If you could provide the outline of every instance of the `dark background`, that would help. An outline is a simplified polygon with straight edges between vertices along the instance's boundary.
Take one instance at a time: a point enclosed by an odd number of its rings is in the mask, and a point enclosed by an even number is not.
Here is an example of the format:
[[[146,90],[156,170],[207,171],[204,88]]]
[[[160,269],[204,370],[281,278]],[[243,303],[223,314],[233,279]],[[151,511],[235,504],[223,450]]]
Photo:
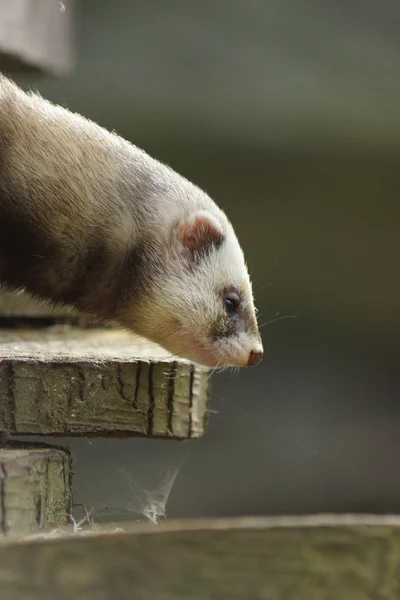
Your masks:
[[[206,189],[231,218],[251,268],[261,324],[274,316],[298,316],[269,323],[262,329],[266,355],[262,366],[233,375],[223,374],[214,376],[211,422],[203,439],[184,442],[145,440],[67,440],[76,458],[75,501],[96,507],[98,519],[139,516],[163,501],[174,472],[177,476],[168,501],[167,516],[190,516],[318,512],[323,511],[399,512],[400,404],[399,336],[400,332],[399,230],[400,80],[400,6],[397,1],[225,0],[146,0],[87,0],[76,3],[76,68],[67,78],[19,77],[17,81],[121,134]]]

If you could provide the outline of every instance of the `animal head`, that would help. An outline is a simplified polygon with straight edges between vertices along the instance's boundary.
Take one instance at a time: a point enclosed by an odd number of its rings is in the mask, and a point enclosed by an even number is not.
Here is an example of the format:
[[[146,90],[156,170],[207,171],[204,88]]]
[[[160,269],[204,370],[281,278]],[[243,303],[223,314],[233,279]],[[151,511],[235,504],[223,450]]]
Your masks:
[[[136,330],[142,335],[158,343],[172,353],[207,367],[242,366],[255,365],[261,363],[263,349],[258,329],[250,281],[242,250],[231,225],[221,210],[195,209],[172,223],[166,240],[159,250],[161,257],[156,268],[153,256],[153,275],[147,290],[137,308]]]

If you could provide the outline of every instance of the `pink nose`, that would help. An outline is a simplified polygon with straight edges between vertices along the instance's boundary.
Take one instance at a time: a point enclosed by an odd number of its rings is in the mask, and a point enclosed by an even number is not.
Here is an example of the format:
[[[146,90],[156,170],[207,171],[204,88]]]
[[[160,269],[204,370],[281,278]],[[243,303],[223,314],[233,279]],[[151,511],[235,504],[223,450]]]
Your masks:
[[[261,350],[254,351],[254,350],[250,352],[250,353],[247,366],[255,366],[261,363],[263,358],[263,351]]]

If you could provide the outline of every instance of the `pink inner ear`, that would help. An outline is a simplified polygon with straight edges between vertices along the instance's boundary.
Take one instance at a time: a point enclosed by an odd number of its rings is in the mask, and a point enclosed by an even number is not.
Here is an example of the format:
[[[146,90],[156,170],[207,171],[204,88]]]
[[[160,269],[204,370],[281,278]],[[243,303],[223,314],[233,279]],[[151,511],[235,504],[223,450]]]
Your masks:
[[[186,223],[181,224],[180,232],[183,246],[193,251],[200,251],[212,245],[218,246],[222,241],[224,237],[218,223],[213,221],[212,219],[205,215],[197,215],[192,223],[184,222]]]

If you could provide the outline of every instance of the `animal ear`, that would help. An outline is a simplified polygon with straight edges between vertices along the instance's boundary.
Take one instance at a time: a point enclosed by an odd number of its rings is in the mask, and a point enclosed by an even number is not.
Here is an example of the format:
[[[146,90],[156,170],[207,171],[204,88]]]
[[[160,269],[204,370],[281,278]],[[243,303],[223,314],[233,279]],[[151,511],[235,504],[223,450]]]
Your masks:
[[[204,252],[213,247],[217,248],[221,245],[225,238],[221,225],[215,217],[206,211],[198,211],[179,223],[178,230],[178,238],[181,245],[192,254],[196,254]]]

